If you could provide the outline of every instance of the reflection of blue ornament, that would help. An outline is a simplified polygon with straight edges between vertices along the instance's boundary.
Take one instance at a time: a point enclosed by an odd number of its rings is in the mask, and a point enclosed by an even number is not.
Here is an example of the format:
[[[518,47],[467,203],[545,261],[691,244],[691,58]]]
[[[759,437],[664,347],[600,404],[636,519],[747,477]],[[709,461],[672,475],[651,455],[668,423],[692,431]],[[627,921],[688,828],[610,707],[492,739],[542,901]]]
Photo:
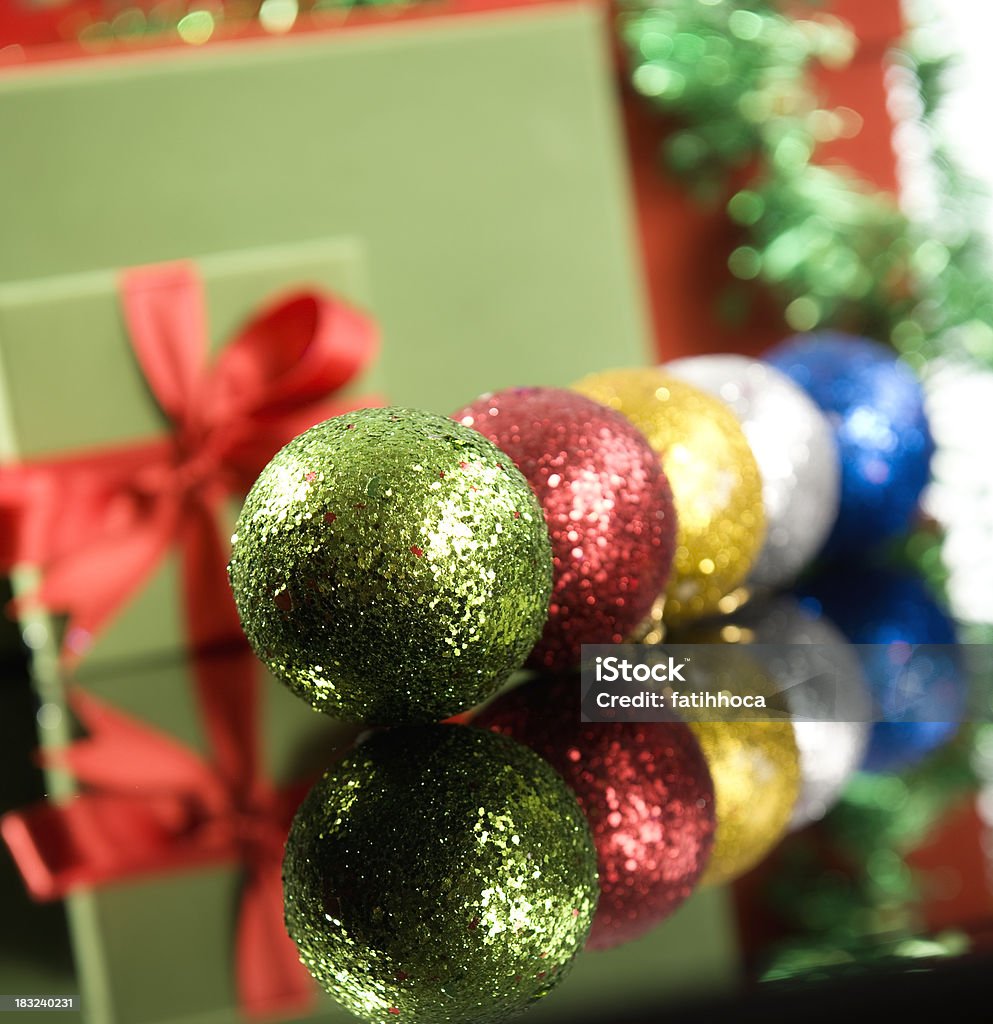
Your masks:
[[[900,770],[914,764],[953,735],[966,709],[967,680],[952,620],[939,608],[919,578],[889,570],[844,566],[818,577],[806,586],[801,602],[810,611],[823,613],[839,627],[857,651],[876,707],[876,717],[864,766],[865,770],[879,772]]]
[[[922,386],[912,372],[886,345],[830,331],[792,337],[769,351],[765,359],[804,388],[826,414],[835,431],[842,467],[841,505],[839,515],[824,551],[833,554],[859,551],[908,529],[927,478],[934,447],[924,409]]]

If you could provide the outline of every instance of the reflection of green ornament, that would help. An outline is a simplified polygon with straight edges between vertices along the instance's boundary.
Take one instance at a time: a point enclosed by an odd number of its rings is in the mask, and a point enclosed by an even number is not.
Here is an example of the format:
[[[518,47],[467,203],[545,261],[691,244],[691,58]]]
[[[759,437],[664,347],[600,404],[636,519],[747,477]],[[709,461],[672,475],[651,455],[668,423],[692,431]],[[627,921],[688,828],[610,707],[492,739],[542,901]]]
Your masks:
[[[514,741],[486,731],[447,725],[405,727],[374,735],[315,785],[297,813],[287,843],[283,872],[287,926],[304,963],[321,985],[356,1015],[370,1021],[407,1021],[419,1024],[482,1024],[499,1021],[546,994],[558,983],[587,937],[597,899],[596,854],[586,821],[566,784],[541,757]]]
[[[381,723],[438,720],[482,701],[522,664],[543,629],[551,587],[551,552],[542,511],[523,476],[503,453],[477,432],[431,413],[390,408],[361,410],[326,421],[294,439],[273,458],[253,486],[238,521],[230,568],[232,586],[247,637],[274,674],[314,707],[338,717]]]
[[[889,341],[916,370],[939,356],[993,367],[993,280],[986,241],[978,226],[984,214],[981,191],[954,165],[931,121],[939,104],[944,72],[956,62],[944,54],[941,24],[918,26],[889,57],[893,105],[920,109],[920,123],[903,122],[918,133],[914,145],[932,149],[934,212],[909,218],[892,196],[841,165],[823,166],[817,148],[827,141],[855,138],[862,129],[861,115],[848,108],[824,109],[812,71],[816,63],[835,69],[849,62],[857,41],[850,27],[827,11],[808,8],[806,17],[791,17],[776,0],[619,0],[618,30],[634,91],[666,119],[659,143],[664,164],[698,198],[727,204],[728,214],[743,228],[741,244],[728,255],[729,268],[738,282],[754,282],[780,301],[785,324],[795,332],[830,328]],[[748,313],[749,289],[739,283],[717,299],[720,314],[739,323]]]

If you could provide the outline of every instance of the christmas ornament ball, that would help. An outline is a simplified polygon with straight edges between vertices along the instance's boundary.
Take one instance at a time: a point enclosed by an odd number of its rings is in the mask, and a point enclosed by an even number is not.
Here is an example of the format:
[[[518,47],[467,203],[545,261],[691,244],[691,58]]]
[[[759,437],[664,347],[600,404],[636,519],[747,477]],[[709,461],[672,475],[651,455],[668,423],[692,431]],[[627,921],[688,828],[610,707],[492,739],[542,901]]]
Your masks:
[[[351,1012],[370,1022],[415,1021],[419,1024],[484,1024],[501,1021],[547,993],[561,980],[587,936],[597,900],[596,857],[589,830],[573,794],[543,758],[505,736],[456,725],[407,726],[377,733],[324,775],[305,798],[290,829],[283,870],[287,927],[304,963],[320,984]]]
[[[691,650],[693,688],[701,693],[726,694],[765,699],[767,709],[724,711],[712,709],[682,710],[703,751],[713,781],[716,810],[716,832],[712,855],[702,878],[703,885],[729,883],[756,865],[787,831],[800,790],[799,752],[792,723],[785,719],[776,720],[778,687],[760,662],[743,645],[699,643],[686,650]]]
[[[711,885],[725,884],[743,875],[765,857],[787,830],[799,792],[800,782],[798,750],[791,723],[771,722],[701,721],[690,724],[703,751],[714,783],[716,802],[717,826],[714,850],[701,882]]]
[[[535,387],[510,389],[486,395],[453,414],[454,420],[483,434],[510,456],[529,482],[543,508],[552,546],[553,586],[548,622],[528,664],[540,669],[559,671],[579,665],[582,643],[623,642],[648,614],[667,581],[674,549],[676,521],[670,489],[657,457],[645,439],[624,416],[572,391]]]
[[[837,517],[839,505],[840,470],[837,446],[832,428],[818,406],[792,379],[766,363],[740,355],[722,354],[690,357],[666,363],[663,369],[725,401],[738,417],[761,472],[767,532],[762,551],[749,576],[751,582],[762,588],[776,588],[792,582],[821,549]]]
[[[840,511],[824,550],[831,556],[856,554],[905,531],[911,525],[921,493],[927,481],[934,446],[925,410],[922,386],[909,367],[888,347],[872,340],[831,332],[822,332],[789,338],[766,354],[766,360],[801,386],[824,411],[835,432],[841,463]]]
[[[635,939],[668,917],[693,891],[709,859],[715,830],[714,791],[706,761],[694,736],[684,722],[580,722],[580,679],[566,674],[555,679],[539,678],[498,697],[473,720],[473,725],[507,735],[531,747],[549,761],[575,793],[591,827],[598,858],[600,897],[587,948],[607,949]]]
[[[654,367],[610,370],[588,376],[574,385],[575,390],[624,414],[644,435],[659,456],[672,490],[678,525],[672,573],[665,594],[664,619],[672,624],[719,611],[723,599],[743,582],[760,551],[765,533],[761,476],[748,442],[734,413],[718,399]]]
[[[290,442],[267,465],[249,493],[237,522],[229,573],[243,628],[252,646],[274,675],[317,709],[343,719],[382,723],[438,720],[482,701],[523,663],[544,627],[551,587],[551,552],[542,512],[527,482],[507,457],[483,436],[442,416],[400,408],[361,409],[316,425]]]
[[[762,666],[783,696],[792,719],[799,755],[801,786],[789,827],[795,830],[823,817],[839,798],[845,786],[863,762],[869,739],[874,709],[857,651],[828,619],[803,606],[793,594],[780,594],[763,601],[749,603],[724,623],[720,633],[748,644],[751,656]]]

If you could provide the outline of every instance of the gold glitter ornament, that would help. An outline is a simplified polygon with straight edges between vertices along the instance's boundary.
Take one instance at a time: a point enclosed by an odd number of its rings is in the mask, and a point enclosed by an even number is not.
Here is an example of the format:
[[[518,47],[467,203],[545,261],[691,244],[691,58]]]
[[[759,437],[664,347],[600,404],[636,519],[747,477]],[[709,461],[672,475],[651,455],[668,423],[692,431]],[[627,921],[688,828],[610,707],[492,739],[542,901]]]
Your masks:
[[[697,738],[709,768],[715,791],[716,831],[712,854],[700,884],[723,884],[735,880],[756,865],[787,832],[800,792],[801,780],[799,752],[785,697],[763,667],[739,644],[695,644],[690,661],[694,691],[765,698],[766,709],[745,710],[680,709]]]
[[[572,386],[577,391],[624,414],[643,433],[659,456],[673,493],[678,522],[677,545],[671,576],[666,590],[663,614],[666,623],[677,623],[722,610],[721,601],[743,582],[763,545],[765,526],[761,475],[737,416],[723,402],[654,367],[610,370],[590,375]]]
[[[702,878],[702,884],[723,884],[738,878],[757,864],[772,848],[787,830],[799,791],[799,757],[791,723],[770,722],[723,721],[719,722],[695,722],[691,724],[708,763],[715,790],[717,826],[712,856]]]
[[[534,752],[507,737],[454,725],[407,726],[374,735],[317,782],[300,807],[289,834],[283,868],[287,928],[305,964],[320,984],[351,1012],[368,1021],[420,1024],[496,1024],[547,993],[560,981],[587,937],[597,900],[596,854],[588,827],[574,796],[554,770]]]
[[[551,551],[542,511],[528,484],[510,459],[479,433],[435,414],[405,409],[363,409],[321,423],[292,440],[266,466],[247,497],[236,527],[229,573],[243,628],[252,646],[276,677],[319,710],[340,718],[383,724],[442,719],[485,700],[522,664],[542,632],[551,590]]]

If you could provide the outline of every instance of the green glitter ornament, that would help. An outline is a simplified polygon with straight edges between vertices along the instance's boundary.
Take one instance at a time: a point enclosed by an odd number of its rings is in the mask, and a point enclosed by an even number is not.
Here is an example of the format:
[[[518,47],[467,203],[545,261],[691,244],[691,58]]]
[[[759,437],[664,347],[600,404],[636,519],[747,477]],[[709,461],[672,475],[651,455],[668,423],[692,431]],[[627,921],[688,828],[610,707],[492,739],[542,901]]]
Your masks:
[[[523,662],[543,630],[551,589],[551,551],[542,511],[527,482],[507,456],[478,433],[435,414],[397,408],[359,410],[321,423],[294,439],[271,460],[249,493],[237,524],[229,572],[244,631],[255,650],[277,678],[319,710],[344,719],[386,723],[439,720],[487,699]]]
[[[585,818],[564,782],[540,756],[505,736],[454,725],[407,726],[374,735],[316,783],[297,812],[287,843],[283,872],[287,928],[315,979],[350,1011],[369,1021],[426,1024],[483,1024],[500,1021],[548,993],[562,978],[587,937],[597,900],[596,854]]]

